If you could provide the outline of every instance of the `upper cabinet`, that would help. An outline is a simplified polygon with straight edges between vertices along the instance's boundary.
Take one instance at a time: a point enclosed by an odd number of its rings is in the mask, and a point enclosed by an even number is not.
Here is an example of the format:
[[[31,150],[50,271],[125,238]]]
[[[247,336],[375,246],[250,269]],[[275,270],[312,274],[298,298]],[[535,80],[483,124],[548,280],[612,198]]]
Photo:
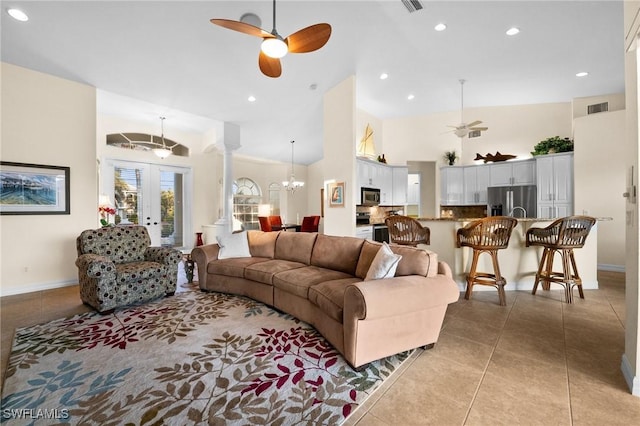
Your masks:
[[[530,160],[516,161],[512,161],[501,163],[494,163],[489,166],[490,170],[490,186],[532,185],[536,185],[536,162],[534,158]]]
[[[490,171],[489,167],[479,165],[477,166],[466,166],[463,168],[464,200],[464,205],[483,205],[487,204],[487,191],[490,181]]]
[[[443,167],[440,169],[441,191],[441,205],[462,205],[464,202],[464,167],[451,166],[449,167]]]
[[[380,190],[380,205],[402,205],[406,204],[407,196],[407,184],[408,168],[400,166],[390,166],[385,164],[358,158],[356,160],[358,193],[362,187],[371,188],[375,188]]]
[[[562,153],[552,155],[540,156],[536,158],[537,175],[538,211],[538,217],[543,218],[558,218],[571,215],[573,214],[573,153]]]

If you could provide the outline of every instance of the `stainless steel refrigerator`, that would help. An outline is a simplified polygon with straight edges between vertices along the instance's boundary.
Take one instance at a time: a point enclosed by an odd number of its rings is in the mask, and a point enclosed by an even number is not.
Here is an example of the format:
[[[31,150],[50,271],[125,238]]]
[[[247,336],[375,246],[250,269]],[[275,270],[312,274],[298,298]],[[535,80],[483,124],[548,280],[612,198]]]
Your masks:
[[[537,217],[537,189],[535,185],[527,185],[523,186],[514,186],[488,187],[488,202],[487,211],[490,216],[495,216],[502,215],[506,216],[510,215],[516,217],[526,217],[533,218]]]

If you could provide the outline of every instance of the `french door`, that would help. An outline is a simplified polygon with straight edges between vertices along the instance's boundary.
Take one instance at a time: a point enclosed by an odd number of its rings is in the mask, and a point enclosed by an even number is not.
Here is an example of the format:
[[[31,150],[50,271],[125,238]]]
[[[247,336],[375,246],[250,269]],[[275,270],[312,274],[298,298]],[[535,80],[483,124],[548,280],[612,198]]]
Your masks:
[[[116,225],[137,224],[145,226],[148,230],[153,246],[163,246],[183,249],[192,245],[190,216],[192,177],[190,168],[114,160],[106,160],[102,172],[102,183],[103,193],[109,196],[116,209]]]

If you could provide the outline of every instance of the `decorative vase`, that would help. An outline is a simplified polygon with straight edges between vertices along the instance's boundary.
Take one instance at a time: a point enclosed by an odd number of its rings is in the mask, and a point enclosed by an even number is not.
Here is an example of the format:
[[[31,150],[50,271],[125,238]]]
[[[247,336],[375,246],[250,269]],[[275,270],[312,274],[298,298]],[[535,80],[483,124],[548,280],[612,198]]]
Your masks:
[[[196,246],[202,246],[204,244],[203,241],[202,237],[203,233],[201,232],[197,232],[196,235]]]

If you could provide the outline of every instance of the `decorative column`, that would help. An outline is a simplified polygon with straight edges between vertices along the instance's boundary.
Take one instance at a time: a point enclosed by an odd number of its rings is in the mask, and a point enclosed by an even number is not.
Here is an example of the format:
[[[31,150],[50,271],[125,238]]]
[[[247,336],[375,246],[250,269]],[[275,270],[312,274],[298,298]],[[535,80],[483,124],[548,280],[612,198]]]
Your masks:
[[[237,125],[225,122],[223,132],[222,138],[218,139],[218,147],[223,150],[223,189],[222,212],[222,217],[215,222],[216,231],[216,235],[227,235],[232,233],[233,229],[233,151],[240,148],[240,129]]]

